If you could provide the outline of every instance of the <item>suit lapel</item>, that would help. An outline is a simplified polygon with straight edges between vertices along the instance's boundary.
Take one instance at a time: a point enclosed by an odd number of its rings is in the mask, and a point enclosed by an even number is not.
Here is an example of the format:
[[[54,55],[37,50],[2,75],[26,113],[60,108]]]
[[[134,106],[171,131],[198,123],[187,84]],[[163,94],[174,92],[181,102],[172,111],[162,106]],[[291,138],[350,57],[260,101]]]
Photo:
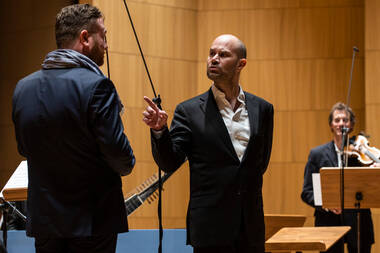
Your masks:
[[[248,114],[249,121],[250,127],[250,137],[243,157],[242,162],[245,160],[251,146],[254,141],[256,134],[257,136],[258,130],[259,125],[258,127],[259,119],[258,121],[259,110],[259,106],[256,99],[252,96],[251,95],[244,92],[245,93],[245,97]]]
[[[231,139],[225,124],[217,106],[216,101],[210,88],[204,95],[200,97],[200,105],[201,109],[205,114],[205,122],[211,125],[215,132],[220,137],[228,151],[234,159],[239,160],[237,156],[236,152],[231,141]]]
[[[328,147],[325,151],[326,156],[328,157],[332,165],[332,166],[337,167],[338,165],[337,154],[336,154],[334,142],[333,141],[329,143]]]
[[[258,132],[258,127],[259,119],[258,121],[259,110],[259,106],[256,99],[255,98],[250,96],[250,94],[245,93],[247,108],[249,120],[250,128],[250,141]]]

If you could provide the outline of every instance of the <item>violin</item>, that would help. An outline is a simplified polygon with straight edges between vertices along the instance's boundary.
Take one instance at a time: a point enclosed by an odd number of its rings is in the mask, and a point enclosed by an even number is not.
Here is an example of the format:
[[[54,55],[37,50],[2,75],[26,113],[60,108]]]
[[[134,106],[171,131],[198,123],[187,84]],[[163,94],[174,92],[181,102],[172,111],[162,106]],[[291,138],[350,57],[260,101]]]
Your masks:
[[[375,147],[371,147],[368,140],[364,135],[360,134],[358,135],[357,135],[354,141],[350,141],[350,143],[347,148],[346,152],[348,155],[356,157],[361,164],[368,166],[374,163],[380,163],[380,150]]]

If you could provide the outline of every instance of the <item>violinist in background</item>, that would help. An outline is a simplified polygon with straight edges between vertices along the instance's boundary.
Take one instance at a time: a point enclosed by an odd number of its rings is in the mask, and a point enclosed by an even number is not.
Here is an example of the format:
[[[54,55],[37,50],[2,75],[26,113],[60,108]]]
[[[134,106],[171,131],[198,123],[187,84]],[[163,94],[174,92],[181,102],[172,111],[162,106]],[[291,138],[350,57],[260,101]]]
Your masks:
[[[314,217],[315,215],[315,226],[340,226],[342,225],[351,226],[351,229],[346,236],[331,247],[327,252],[330,253],[344,253],[344,241],[347,243],[348,253],[357,253],[357,228],[356,211],[353,209],[345,209],[344,216],[344,224],[342,224],[340,215],[341,209],[325,209],[314,205],[314,200],[312,178],[312,173],[319,173],[320,168],[325,167],[341,167],[341,158],[339,150],[342,145],[342,128],[345,127],[349,129],[348,133],[353,131],[355,123],[355,116],[352,110],[344,104],[339,102],[334,105],[330,112],[328,120],[333,136],[333,140],[327,143],[312,149],[309,154],[308,161],[305,167],[303,188],[301,196],[302,200],[309,205],[315,208]],[[370,209],[361,209],[360,237],[361,253],[369,253],[374,242],[374,237],[373,226]],[[362,166],[355,157],[349,157],[347,166],[352,167]]]

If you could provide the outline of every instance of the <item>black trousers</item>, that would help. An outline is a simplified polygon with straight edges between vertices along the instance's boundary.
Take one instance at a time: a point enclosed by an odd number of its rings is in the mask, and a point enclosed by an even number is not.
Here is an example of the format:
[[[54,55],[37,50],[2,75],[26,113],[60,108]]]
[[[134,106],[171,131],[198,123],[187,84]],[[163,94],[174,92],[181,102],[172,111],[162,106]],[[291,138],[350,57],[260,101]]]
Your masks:
[[[264,253],[264,243],[261,244],[257,246],[252,246],[254,245],[249,244],[248,236],[246,232],[243,220],[242,218],[241,228],[240,229],[239,235],[234,245],[217,246],[201,247],[194,247],[193,250],[194,253]]]
[[[36,253],[115,253],[116,249],[117,238],[117,234],[110,234],[112,235],[97,236],[74,238],[39,238],[35,238],[35,243]]]

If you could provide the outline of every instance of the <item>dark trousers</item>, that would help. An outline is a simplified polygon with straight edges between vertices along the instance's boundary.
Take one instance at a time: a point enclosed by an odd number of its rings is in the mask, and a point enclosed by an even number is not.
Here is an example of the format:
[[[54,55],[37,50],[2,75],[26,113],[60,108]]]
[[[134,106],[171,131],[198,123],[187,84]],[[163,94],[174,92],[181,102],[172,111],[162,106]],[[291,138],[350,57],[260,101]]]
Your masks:
[[[264,243],[261,244],[256,246],[249,244],[248,237],[247,233],[246,232],[243,220],[242,218],[242,221],[239,235],[234,245],[219,246],[199,247],[194,247],[193,250],[194,253],[264,253]]]
[[[73,238],[56,238],[52,239],[42,238],[35,238],[35,243],[36,253],[115,253],[116,250],[117,234],[110,234],[112,235],[98,236],[87,237]]]

